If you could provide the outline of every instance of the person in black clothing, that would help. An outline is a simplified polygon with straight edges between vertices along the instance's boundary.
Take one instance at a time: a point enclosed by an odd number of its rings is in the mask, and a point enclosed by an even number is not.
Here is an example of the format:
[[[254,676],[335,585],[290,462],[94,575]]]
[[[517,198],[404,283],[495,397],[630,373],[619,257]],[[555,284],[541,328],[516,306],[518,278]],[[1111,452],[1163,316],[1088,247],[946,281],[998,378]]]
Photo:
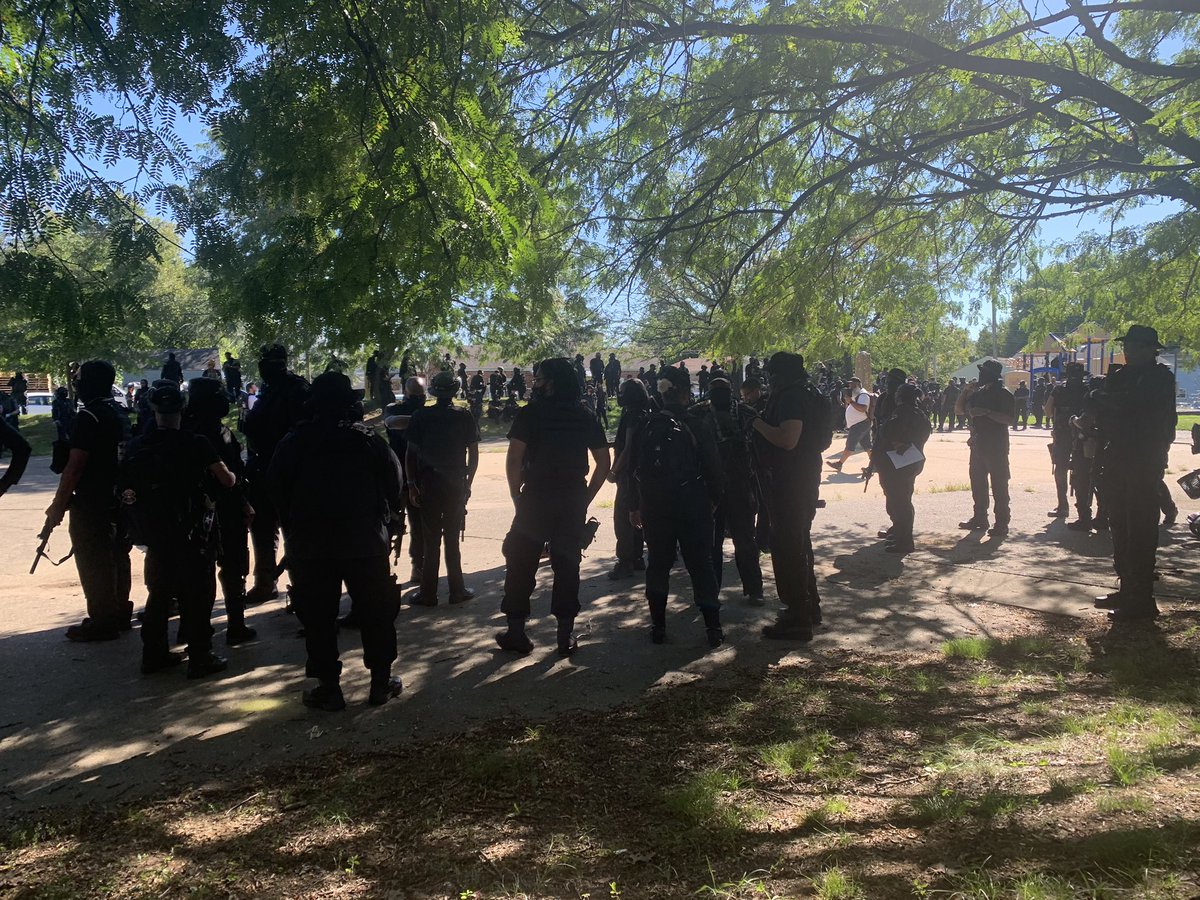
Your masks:
[[[9,450],[12,454],[12,459],[0,481],[0,498],[12,487],[18,483],[25,471],[32,452],[31,446],[18,431],[0,420],[0,450]]]
[[[58,387],[55,392],[51,407],[51,415],[56,427],[57,441],[69,441],[70,434],[77,414],[76,402],[70,398],[69,392],[66,387]]]
[[[83,404],[72,429],[70,455],[53,501],[46,513],[46,527],[52,529],[60,524],[68,508],[71,513],[69,527],[75,561],[89,612],[82,622],[67,629],[67,637],[74,641],[110,640],[131,627],[132,607],[130,600],[130,545],[118,524],[116,486],[120,446],[130,437],[127,413],[113,402],[111,390],[117,376],[111,363],[93,359],[80,366],[78,391]]]
[[[391,673],[397,653],[395,622],[399,609],[399,589],[390,571],[389,548],[393,529],[402,508],[402,475],[398,459],[384,440],[354,417],[363,392],[353,390],[346,375],[331,371],[318,376],[311,387],[311,417],[279,442],[268,472],[268,482],[282,522],[295,609],[304,628],[307,654],[306,675],[318,679],[318,686],[303,693],[304,704],[331,712],[346,708],[340,684],[337,618],[343,582],[359,620],[364,666],[372,673],[368,703],[379,706],[398,694],[401,684]]]
[[[979,365],[978,385],[967,389],[960,395],[957,410],[970,416],[971,426],[969,472],[973,502],[973,516],[958,526],[965,530],[984,530],[995,537],[1007,533],[1011,515],[1009,489],[1009,427],[1016,421],[1013,394],[1005,388],[1001,379],[1003,367],[997,360],[987,360]],[[988,530],[989,481],[996,523]]]
[[[406,484],[416,475],[405,468],[407,453],[407,429],[415,412],[425,407],[427,400],[424,382],[419,378],[412,377],[405,384],[405,399],[387,407],[384,416],[390,446],[401,463]],[[421,510],[411,502],[408,491],[404,495],[409,540],[408,544],[411,566],[410,581],[418,586],[421,582],[425,552],[425,535],[421,519]],[[355,626],[354,619],[341,621],[343,625]]]
[[[630,379],[621,386],[618,401],[621,411],[614,442],[615,461],[608,479],[615,482],[617,487],[614,505],[614,525],[617,561],[608,577],[614,581],[633,576],[635,572],[645,570],[644,543],[641,531],[635,527],[630,520],[631,494],[636,488],[631,482],[632,472],[629,449],[632,437],[652,411],[651,401],[643,383],[636,379]]]
[[[171,381],[178,385],[182,385],[183,380],[183,373],[181,365],[177,360],[174,352],[168,352],[168,357],[162,368],[160,375],[161,380]]]
[[[27,403],[28,381],[21,371],[17,371],[8,383],[12,399],[18,408],[21,415],[27,415]]]
[[[751,446],[756,476],[757,504],[757,514],[755,526],[755,541],[760,554],[770,552],[770,518],[768,505],[763,493],[763,485],[762,466],[759,454],[760,449],[756,439]],[[761,416],[766,409],[767,395],[761,379],[745,379],[740,389],[741,401]]]
[[[578,384],[581,396],[586,388],[587,380],[587,370],[584,364],[584,358],[582,354],[576,354],[573,367]]]
[[[460,383],[461,399],[468,399],[468,386],[470,380],[465,363],[460,363],[457,372],[457,378]]]
[[[601,354],[598,350],[594,357],[590,360],[589,367],[591,376],[592,384],[598,388],[602,385],[604,378],[604,372],[605,368]]]
[[[169,650],[168,625],[171,601],[178,601],[181,639],[187,643],[188,678],[199,678],[226,670],[228,661],[212,652],[211,616],[216,590],[214,561],[218,553],[219,536],[212,528],[212,500],[206,480],[210,478],[216,489],[232,490],[237,479],[204,436],[181,431],[182,413],[187,400],[175,382],[161,379],[151,388],[149,401],[155,413],[155,428],[129,442],[120,471],[118,491],[122,510],[134,539],[146,546],[144,569],[147,598],[141,629],[143,647],[141,669],[145,675],[181,665],[184,656]]]
[[[610,397],[615,397],[619,394],[621,374],[622,372],[621,365],[614,353],[610,353],[607,364],[605,365],[604,372],[606,393]]]
[[[1071,419],[1082,413],[1088,390],[1084,380],[1085,369],[1083,363],[1071,362],[1065,366],[1066,381],[1054,387],[1045,402],[1044,411],[1048,420],[1052,422],[1050,451],[1057,496],[1056,508],[1047,514],[1053,518],[1066,517],[1069,513],[1068,486],[1076,487],[1080,519],[1069,525],[1076,530],[1090,530],[1090,497],[1086,507],[1079,506],[1078,486],[1073,473],[1082,466],[1082,442],[1078,440],[1077,430],[1071,425]],[[1085,519],[1083,508],[1089,510]]]
[[[801,355],[779,351],[767,361],[772,387],[765,413],[753,422],[766,483],[762,489],[769,505],[771,524],[771,553],[778,594],[783,607],[776,622],[763,628],[764,638],[809,641],[813,636],[813,626],[821,623],[820,600],[817,589],[811,531],[819,498],[822,452],[811,439],[819,426],[815,419],[818,408]]]
[[[378,379],[380,367],[380,359],[381,353],[377,350],[371,354],[365,365],[365,377],[369,399],[373,400],[377,398],[379,389]]]
[[[710,382],[708,400],[696,405],[697,415],[707,414],[717,444],[724,481],[723,497],[714,511],[712,560],[719,587],[723,579],[724,544],[727,530],[733,541],[736,566],[742,583],[743,593],[751,605],[763,606],[763,579],[755,537],[755,517],[757,510],[759,490],[753,461],[751,424],[759,413],[745,404],[734,400],[731,385],[727,379],[719,378]]]
[[[207,378],[190,379],[184,428],[206,439],[238,481],[233,488],[214,486],[210,492],[215,500],[219,541],[219,578],[226,614],[226,644],[232,646],[254,640],[257,632],[245,624],[246,579],[249,573],[248,529],[255,512],[245,497],[245,467],[240,443],[224,421],[230,410],[228,393],[220,389],[219,383]]]
[[[1013,392],[1016,411],[1017,421],[1012,427],[1014,431],[1019,429],[1026,430],[1028,426],[1030,391],[1026,384],[1026,382],[1022,380],[1015,391]]]
[[[697,377],[698,395],[701,400],[707,398],[711,381],[711,377],[707,365],[701,364]]]
[[[498,402],[502,397],[507,380],[505,376],[502,368],[498,368],[492,374],[489,381],[490,397],[493,402]]]
[[[524,375],[519,367],[514,367],[512,376],[508,386],[510,394],[515,394],[519,401],[524,401],[527,387]]]
[[[575,653],[574,621],[579,611],[579,567],[585,536],[587,509],[607,477],[611,463],[606,435],[591,412],[583,408],[577,373],[570,361],[562,357],[543,360],[534,371],[533,401],[519,412],[509,432],[506,475],[516,514],[503,544],[506,567],[502,611],[506,616],[507,630],[495,636],[502,650],[526,654],[534,648],[525,631],[541,553],[548,541],[554,578],[550,610],[557,620],[557,650],[561,657]],[[588,480],[589,453],[595,465]]]
[[[1155,619],[1159,613],[1153,593],[1160,506],[1158,486],[1162,480],[1176,424],[1174,377],[1169,368],[1156,362],[1157,352],[1163,347],[1154,328],[1134,324],[1120,340],[1124,343],[1125,365],[1105,379],[1103,390],[1094,395],[1103,459],[1103,497],[1113,541],[1114,567],[1120,581],[1119,590],[1096,599],[1096,607],[1111,610],[1110,620],[1120,623]]]
[[[660,370],[659,392],[665,406],[649,416],[633,436],[631,451],[632,472],[631,523],[642,530],[647,549],[646,594],[651,620],[651,640],[658,645],[665,641],[670,570],[679,551],[691,580],[695,601],[703,616],[709,647],[717,648],[725,641],[720,622],[719,586],[712,561],[713,543],[713,508],[721,502],[723,485],[720,461],[709,415],[690,413],[690,378],[685,370],[667,366]]]
[[[436,606],[441,545],[445,546],[449,603],[456,604],[471,599],[475,593],[465,586],[461,563],[460,536],[465,524],[466,506],[478,465],[479,430],[470,412],[453,406],[452,401],[457,389],[457,381],[450,372],[434,375],[429,389],[437,401],[434,407],[422,406],[413,413],[406,432],[407,443],[405,468],[410,505],[420,511],[424,551],[420,589],[408,599],[411,605]]]
[[[1030,399],[1031,413],[1034,419],[1034,428],[1041,429],[1043,426],[1044,406],[1050,390],[1044,377],[1036,380],[1031,390]]]
[[[264,386],[245,418],[242,429],[248,443],[247,472],[247,499],[256,512],[250,529],[254,552],[254,585],[247,593],[247,603],[254,605],[278,597],[276,581],[276,553],[278,548],[279,516],[264,480],[277,445],[296,424],[307,416],[306,406],[310,389],[305,379],[288,371],[286,349],[278,344],[261,347],[259,369]]]
[[[948,431],[953,432],[956,426],[956,417],[955,410],[961,389],[955,378],[951,378],[941,394],[940,404],[937,409],[937,430],[940,434],[943,430],[943,423],[948,420]]]
[[[222,367],[226,387],[231,403],[241,394],[243,383],[240,361],[233,357],[232,353],[227,350]]]
[[[759,360],[755,357],[751,356],[744,369],[744,380],[747,381],[751,379],[755,379],[761,382],[762,378],[762,368]]]
[[[919,390],[916,385],[902,384],[896,389],[894,410],[888,420],[882,423],[879,432],[879,442],[873,450],[873,465],[879,476],[886,500],[886,508],[892,524],[888,532],[887,552],[901,554],[912,552],[915,548],[913,536],[915,513],[912,501],[916,479],[923,469],[924,460],[897,468],[888,451],[903,453],[915,446],[922,453],[931,431],[928,417],[918,406]]]

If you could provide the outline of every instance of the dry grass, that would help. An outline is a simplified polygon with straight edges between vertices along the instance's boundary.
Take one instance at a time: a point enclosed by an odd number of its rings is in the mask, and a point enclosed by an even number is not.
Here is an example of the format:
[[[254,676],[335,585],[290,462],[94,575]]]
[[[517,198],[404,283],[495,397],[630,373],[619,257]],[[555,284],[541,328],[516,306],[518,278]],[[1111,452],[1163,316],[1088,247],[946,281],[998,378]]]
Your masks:
[[[1024,633],[956,640],[925,656],[827,652],[820,660],[741,670],[651,694],[632,707],[601,712],[572,712],[540,725],[501,721],[449,740],[406,745],[387,752],[341,753],[211,790],[109,809],[56,814],[12,824],[0,856],[0,896],[7,898],[293,897],[610,898],[754,897],[907,898],[1195,897],[1200,892],[1199,671],[1194,638],[1200,615],[1175,612],[1157,627],[1113,635],[1096,626],[1048,620]]]

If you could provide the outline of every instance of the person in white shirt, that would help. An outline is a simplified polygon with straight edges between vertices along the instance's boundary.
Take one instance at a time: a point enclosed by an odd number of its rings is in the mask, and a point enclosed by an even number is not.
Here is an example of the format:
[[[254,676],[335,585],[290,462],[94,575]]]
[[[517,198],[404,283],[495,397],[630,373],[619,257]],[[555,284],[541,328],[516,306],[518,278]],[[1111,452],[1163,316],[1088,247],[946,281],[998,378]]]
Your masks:
[[[839,471],[850,456],[859,450],[867,451],[871,450],[870,433],[871,423],[869,415],[871,396],[863,387],[859,378],[850,378],[846,397],[845,418],[847,430],[846,446],[837,459],[827,461],[830,467]]]

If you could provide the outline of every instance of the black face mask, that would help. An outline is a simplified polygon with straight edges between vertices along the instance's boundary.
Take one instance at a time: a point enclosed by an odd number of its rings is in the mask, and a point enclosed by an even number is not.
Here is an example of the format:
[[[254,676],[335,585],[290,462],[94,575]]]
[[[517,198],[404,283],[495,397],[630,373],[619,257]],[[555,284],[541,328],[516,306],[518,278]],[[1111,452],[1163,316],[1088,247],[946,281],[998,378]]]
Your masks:
[[[722,410],[727,410],[731,408],[732,404],[732,394],[727,391],[719,391],[715,392],[710,392],[709,397],[713,407]]]
[[[285,377],[287,369],[285,362],[264,360],[260,362],[259,367],[262,380],[269,384],[279,383]]]

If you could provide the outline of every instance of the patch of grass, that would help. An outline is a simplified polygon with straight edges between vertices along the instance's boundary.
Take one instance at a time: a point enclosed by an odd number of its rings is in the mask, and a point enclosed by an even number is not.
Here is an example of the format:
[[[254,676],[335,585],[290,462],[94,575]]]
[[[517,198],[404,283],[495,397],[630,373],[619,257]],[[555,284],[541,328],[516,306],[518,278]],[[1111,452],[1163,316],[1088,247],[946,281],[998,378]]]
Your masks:
[[[741,898],[766,898],[766,900],[775,900],[779,896],[769,889],[766,882],[771,873],[762,870],[746,873],[736,880],[719,882],[710,865],[710,883],[702,886],[695,893],[699,895],[720,898],[720,900],[741,900]]]
[[[1020,710],[1023,714],[1032,718],[1044,718],[1050,714],[1050,706],[1048,703],[1039,701],[1022,701],[1019,706]]]
[[[945,679],[940,674],[931,672],[917,671],[911,674],[909,681],[913,689],[919,693],[925,694],[938,692],[944,688],[946,683]]]
[[[865,896],[861,887],[841,867],[832,867],[823,871],[812,880],[813,889],[820,900],[858,900]]]
[[[936,791],[911,801],[915,818],[923,824],[956,821],[970,817],[988,820],[1008,816],[1020,810],[1037,804],[1037,798],[1000,791],[989,790],[977,795],[972,795],[944,785]]]
[[[851,777],[858,769],[852,753],[837,753],[833,749],[835,739],[828,731],[820,731],[805,735],[797,739],[775,743],[761,749],[758,756],[761,763],[784,779],[800,775],[813,776],[825,781],[835,781]]]
[[[942,485],[933,485],[928,488],[929,494],[956,492],[970,491],[971,487],[969,482],[960,482],[956,483],[949,483]]]
[[[840,796],[828,797],[818,808],[811,811],[805,818],[805,823],[815,827],[823,827],[838,819],[848,816],[852,807],[846,798]]]
[[[851,725],[859,728],[872,727],[885,727],[894,721],[894,713],[884,705],[865,701],[849,701],[842,710],[844,721]]]
[[[1153,806],[1147,798],[1127,793],[1121,792],[1119,793],[1105,793],[1095,797],[1095,806],[1097,811],[1103,814],[1111,814],[1121,812],[1148,813],[1152,811]]]
[[[1157,777],[1162,774],[1155,764],[1152,753],[1131,750],[1111,743],[1106,752],[1106,756],[1111,777],[1117,783],[1123,786],[1128,786]]]
[[[726,829],[735,829],[743,824],[745,813],[725,796],[740,790],[743,785],[740,777],[734,773],[717,770],[707,770],[694,775],[681,786],[667,790],[663,796],[664,804],[671,815],[691,826],[709,826]]]

